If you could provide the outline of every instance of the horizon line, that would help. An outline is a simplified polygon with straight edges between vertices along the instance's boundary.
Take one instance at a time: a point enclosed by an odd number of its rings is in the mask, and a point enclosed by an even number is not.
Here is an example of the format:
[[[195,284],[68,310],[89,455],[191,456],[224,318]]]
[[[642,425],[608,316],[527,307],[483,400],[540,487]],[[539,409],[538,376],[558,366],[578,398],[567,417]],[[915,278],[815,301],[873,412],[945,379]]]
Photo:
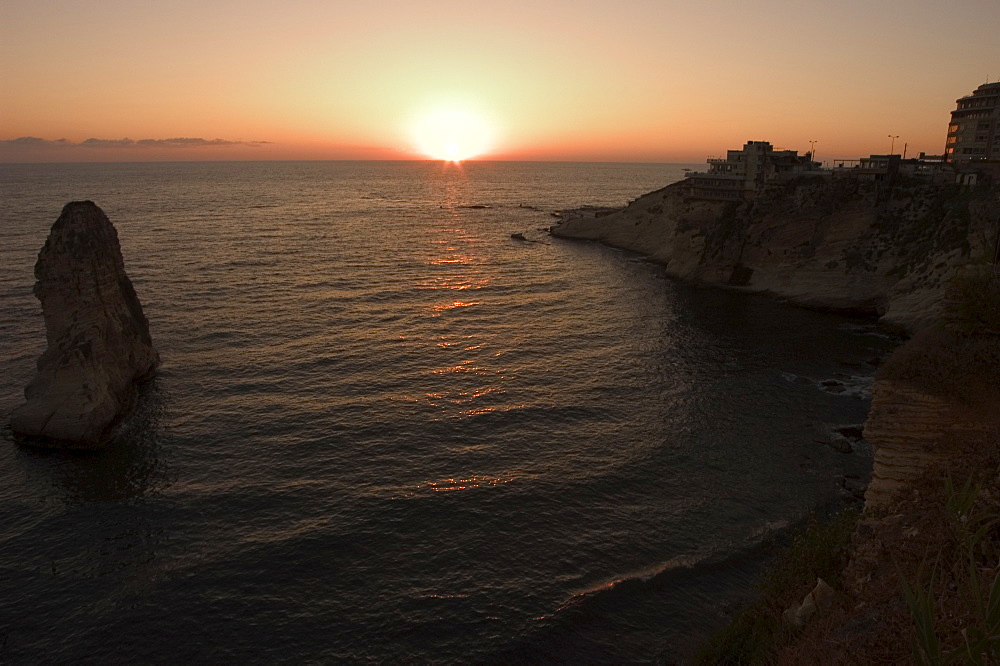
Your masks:
[[[581,163],[604,164],[648,164],[679,165],[702,164],[704,160],[700,162],[675,162],[640,160],[598,160],[576,159],[470,159],[458,161],[431,159],[409,159],[405,158],[387,159],[248,159],[238,160],[228,159],[129,160],[55,161],[42,161],[0,162],[0,166],[55,165],[64,165],[85,164],[89,165],[108,164],[138,164],[241,163],[276,163],[309,162],[377,162],[426,163],[463,165],[473,163]]]

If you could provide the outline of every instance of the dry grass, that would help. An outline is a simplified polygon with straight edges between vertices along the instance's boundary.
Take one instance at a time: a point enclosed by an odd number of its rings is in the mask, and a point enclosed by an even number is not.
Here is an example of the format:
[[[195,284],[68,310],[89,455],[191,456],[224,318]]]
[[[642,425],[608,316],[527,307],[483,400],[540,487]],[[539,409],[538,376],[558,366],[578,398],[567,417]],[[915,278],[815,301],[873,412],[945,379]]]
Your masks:
[[[840,599],[834,610],[811,625],[797,641],[779,654],[776,664],[908,664],[916,662],[914,647],[918,645],[916,616],[905,598],[903,581],[915,589],[922,590],[933,607],[928,624],[943,656],[962,650],[975,631],[990,631],[983,611],[1000,564],[1000,529],[987,519],[1000,513],[1000,437],[994,436],[986,447],[969,448],[956,458],[948,470],[936,470],[914,485],[910,494],[897,500],[882,516],[863,519],[855,537],[855,552],[844,576],[849,593]],[[971,549],[968,528],[973,524],[986,528]],[[957,511],[955,496],[974,496],[969,506]],[[948,479],[963,479],[948,490]],[[959,655],[956,663],[976,663]]]

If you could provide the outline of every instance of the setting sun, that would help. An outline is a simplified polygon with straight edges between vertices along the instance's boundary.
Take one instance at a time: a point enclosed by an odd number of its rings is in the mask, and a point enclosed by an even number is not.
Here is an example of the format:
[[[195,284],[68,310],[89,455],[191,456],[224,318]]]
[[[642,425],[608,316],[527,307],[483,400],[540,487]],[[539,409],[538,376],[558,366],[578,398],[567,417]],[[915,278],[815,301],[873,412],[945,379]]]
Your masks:
[[[487,122],[481,117],[465,110],[445,109],[430,112],[420,118],[415,124],[413,131],[413,137],[420,152],[434,159],[456,162],[472,158],[481,155],[490,149],[493,137],[493,131]]]

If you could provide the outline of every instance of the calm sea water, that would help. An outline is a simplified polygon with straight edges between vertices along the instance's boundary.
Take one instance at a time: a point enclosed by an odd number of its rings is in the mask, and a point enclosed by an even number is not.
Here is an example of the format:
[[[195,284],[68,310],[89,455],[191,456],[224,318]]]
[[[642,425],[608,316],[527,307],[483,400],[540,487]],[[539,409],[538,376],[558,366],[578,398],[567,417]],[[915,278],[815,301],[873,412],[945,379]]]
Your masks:
[[[548,238],[549,211],[582,204],[617,205],[681,177],[680,165],[497,163],[333,163],[0,165],[0,416],[6,425],[44,345],[44,327],[31,289],[34,259],[64,202],[92,198],[118,227],[128,271],[145,308],[164,365],[141,410],[109,450],[89,454],[43,451],[17,445],[5,424],[0,443],[0,661],[32,662],[623,662],[681,658],[748,588],[767,536],[836,498],[838,474],[867,474],[867,453],[841,454],[820,443],[830,428],[863,420],[871,371],[865,361],[891,344],[868,325],[735,293],[692,288],[665,279],[661,268],[607,247]],[[538,243],[511,240],[515,231]],[[821,382],[839,380],[834,394]]]

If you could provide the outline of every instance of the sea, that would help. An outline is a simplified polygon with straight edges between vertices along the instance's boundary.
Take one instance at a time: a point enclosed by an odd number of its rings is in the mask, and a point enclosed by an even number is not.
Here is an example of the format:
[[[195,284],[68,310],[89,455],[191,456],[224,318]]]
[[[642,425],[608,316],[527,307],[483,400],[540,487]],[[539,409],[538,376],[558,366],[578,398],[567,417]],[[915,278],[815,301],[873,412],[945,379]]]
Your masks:
[[[0,165],[0,663],[670,663],[684,660],[748,598],[776,540],[812,515],[842,506],[845,481],[865,482],[872,452],[856,440],[845,453],[827,445],[841,428],[865,418],[875,361],[896,343],[869,321],[798,309],[765,297],[680,283],[637,254],[548,235],[554,211],[583,205],[616,206],[681,178],[686,165],[602,163],[429,162],[241,162]],[[147,315],[162,365],[138,407],[104,451],[75,452],[34,448],[17,440],[8,426],[46,341],[40,306],[32,294],[34,260],[64,203],[94,200],[118,228],[125,264]]]

